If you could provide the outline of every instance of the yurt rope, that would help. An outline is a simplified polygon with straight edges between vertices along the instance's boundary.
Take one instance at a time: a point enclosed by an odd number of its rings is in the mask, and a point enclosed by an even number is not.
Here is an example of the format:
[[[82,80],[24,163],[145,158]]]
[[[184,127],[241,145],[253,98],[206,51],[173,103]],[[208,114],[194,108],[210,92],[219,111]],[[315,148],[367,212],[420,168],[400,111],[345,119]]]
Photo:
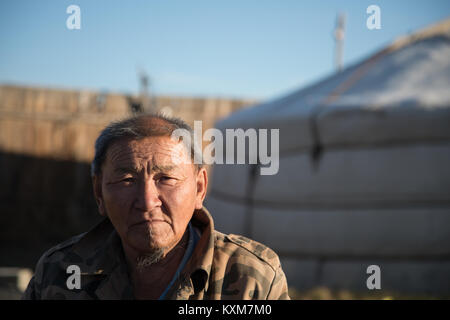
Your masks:
[[[390,47],[381,51],[374,55],[359,66],[350,74],[346,80],[342,82],[313,109],[309,118],[312,140],[312,144],[311,157],[314,169],[317,170],[323,151],[323,145],[321,141],[318,125],[318,116],[327,106],[337,100],[343,93],[347,91],[365,75],[375,64],[375,62],[392,50]]]

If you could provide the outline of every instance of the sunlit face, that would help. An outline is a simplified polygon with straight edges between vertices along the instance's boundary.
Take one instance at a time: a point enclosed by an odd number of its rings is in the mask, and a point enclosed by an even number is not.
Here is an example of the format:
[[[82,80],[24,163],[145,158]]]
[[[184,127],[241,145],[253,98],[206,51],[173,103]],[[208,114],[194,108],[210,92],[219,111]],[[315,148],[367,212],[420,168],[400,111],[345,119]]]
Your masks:
[[[148,253],[158,249],[171,250],[182,237],[195,209],[200,209],[205,195],[207,181],[205,169],[196,170],[184,145],[176,142],[167,137],[150,137],[139,140],[123,139],[112,144],[108,149],[100,177],[94,177],[94,188],[100,212],[107,215],[121,238],[124,245],[129,247],[140,253]]]

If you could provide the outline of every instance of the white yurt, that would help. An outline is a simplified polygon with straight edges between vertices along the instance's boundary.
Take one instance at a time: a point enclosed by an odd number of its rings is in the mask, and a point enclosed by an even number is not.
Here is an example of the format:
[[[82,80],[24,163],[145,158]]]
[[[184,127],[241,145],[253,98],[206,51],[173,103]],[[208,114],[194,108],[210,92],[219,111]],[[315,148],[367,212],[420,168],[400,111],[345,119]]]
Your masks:
[[[267,245],[278,253],[290,287],[303,291],[322,286],[332,289],[368,293],[367,280],[371,275],[366,268],[372,265],[378,265],[381,282],[379,292],[425,297],[450,297],[450,19],[413,34],[403,37],[367,59],[312,85],[275,100],[236,112],[216,124],[217,129],[279,129],[279,171],[273,175],[261,175],[257,164],[215,164],[212,170],[211,184],[205,205],[214,217],[216,229],[228,233],[242,234]]]

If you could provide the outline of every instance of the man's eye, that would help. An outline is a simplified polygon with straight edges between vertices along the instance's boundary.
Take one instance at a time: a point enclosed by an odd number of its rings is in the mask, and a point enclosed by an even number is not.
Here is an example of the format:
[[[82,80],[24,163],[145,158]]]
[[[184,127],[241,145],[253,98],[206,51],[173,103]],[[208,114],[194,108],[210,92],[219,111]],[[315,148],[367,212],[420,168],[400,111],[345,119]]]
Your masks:
[[[134,182],[134,178],[130,177],[126,178],[124,178],[120,181],[122,182],[126,182],[129,183]]]
[[[169,176],[162,176],[158,178],[158,181],[164,183],[169,184],[173,184],[176,180],[176,179]]]

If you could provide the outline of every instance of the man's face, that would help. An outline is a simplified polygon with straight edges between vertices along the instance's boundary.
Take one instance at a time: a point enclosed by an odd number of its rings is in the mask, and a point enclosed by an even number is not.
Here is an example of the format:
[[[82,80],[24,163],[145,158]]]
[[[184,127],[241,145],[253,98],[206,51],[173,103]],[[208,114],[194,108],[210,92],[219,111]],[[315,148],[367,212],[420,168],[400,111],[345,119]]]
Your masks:
[[[156,249],[171,250],[182,237],[195,209],[200,209],[205,195],[207,181],[205,169],[196,170],[184,145],[176,142],[167,137],[150,137],[139,140],[123,139],[112,144],[108,149],[102,169],[102,174],[98,177],[94,177],[94,189],[101,213],[107,215],[121,238],[125,246],[130,247],[140,253],[150,253]]]

